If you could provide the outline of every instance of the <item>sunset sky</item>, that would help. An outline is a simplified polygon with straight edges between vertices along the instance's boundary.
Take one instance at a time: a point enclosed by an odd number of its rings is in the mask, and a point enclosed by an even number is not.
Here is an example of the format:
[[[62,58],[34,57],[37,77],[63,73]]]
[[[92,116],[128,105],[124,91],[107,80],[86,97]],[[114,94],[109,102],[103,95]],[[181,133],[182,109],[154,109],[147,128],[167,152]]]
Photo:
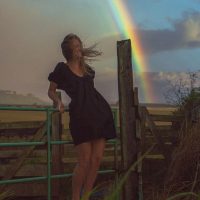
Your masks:
[[[47,96],[47,91],[49,83],[47,79],[48,75],[53,69],[57,63],[64,60],[60,48],[60,44],[66,34],[73,32],[80,36],[86,46],[92,45],[93,43],[98,42],[98,49],[102,51],[103,55],[96,61],[91,64],[96,71],[95,86],[110,103],[118,101],[117,69],[116,42],[127,38],[123,31],[124,24],[121,21],[121,28],[116,18],[116,14],[123,18],[123,14],[113,12],[115,4],[118,0],[0,0],[0,71],[0,90],[10,90],[22,94],[32,93],[35,96],[50,103],[50,101]],[[198,71],[200,68],[200,0],[122,0],[127,12],[130,17],[130,21],[134,26],[128,28],[133,29],[133,33],[137,32],[140,44],[143,50],[142,55],[146,62],[146,71],[142,71],[141,74],[134,75],[135,86],[139,86],[140,101],[148,103],[147,101],[154,103],[165,102],[163,95],[167,86],[166,80],[175,81],[182,77],[183,79],[188,71]],[[152,86],[153,90],[152,95],[153,99],[144,99],[144,92],[141,88],[141,81]],[[141,79],[143,72],[149,79],[148,83]],[[69,98],[64,96],[65,102],[69,102]],[[133,73],[135,69],[133,64]]]

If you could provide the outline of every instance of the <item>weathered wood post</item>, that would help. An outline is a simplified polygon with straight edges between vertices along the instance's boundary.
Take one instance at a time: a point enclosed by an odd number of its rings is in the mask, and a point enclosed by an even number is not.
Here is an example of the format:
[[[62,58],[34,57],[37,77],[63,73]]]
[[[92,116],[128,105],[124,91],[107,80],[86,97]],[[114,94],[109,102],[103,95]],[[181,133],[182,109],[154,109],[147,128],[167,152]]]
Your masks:
[[[63,150],[62,145],[53,145],[52,148],[52,174],[63,174],[62,161]],[[59,112],[54,112],[52,115],[52,141],[54,140],[56,141],[61,140],[62,128],[62,114]],[[52,194],[55,199],[62,199],[61,195],[62,193],[61,189],[62,189],[61,183],[62,179],[53,179],[52,184]],[[56,92],[59,98],[61,99],[61,92]]]
[[[131,60],[131,40],[124,40],[122,41],[118,41],[117,44],[118,68],[118,80],[119,102],[120,128],[122,148],[122,169],[125,173],[130,167],[137,159],[137,155],[138,151],[137,152],[136,129],[136,112],[134,100],[133,85],[132,67]],[[136,170],[133,170],[127,180],[125,185],[123,189],[123,200],[138,200],[138,174]]]
[[[136,132],[137,154],[137,159],[139,159],[142,155],[141,140],[142,142],[142,134],[143,128],[142,130],[143,122],[143,118],[141,109],[139,104],[138,89],[136,86],[134,89],[134,99],[135,113],[136,119],[135,117],[136,127]],[[139,162],[137,166],[138,183],[138,200],[143,200],[143,191],[142,174],[142,162]]]

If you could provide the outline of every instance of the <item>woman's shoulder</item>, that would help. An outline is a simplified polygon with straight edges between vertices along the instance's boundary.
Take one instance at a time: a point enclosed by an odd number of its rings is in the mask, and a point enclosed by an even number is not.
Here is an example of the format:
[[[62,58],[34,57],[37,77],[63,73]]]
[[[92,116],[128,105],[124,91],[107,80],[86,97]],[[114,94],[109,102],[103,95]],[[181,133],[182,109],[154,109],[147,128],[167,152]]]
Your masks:
[[[57,63],[54,68],[54,72],[59,73],[62,77],[65,73],[66,75],[67,69],[66,71],[66,66],[64,62],[57,62]]]
[[[62,70],[63,69],[65,64],[63,63],[65,62],[57,62],[56,66],[55,64],[55,69],[60,70]]]
[[[55,66],[52,72],[49,73],[48,80],[51,81],[52,81],[58,84],[58,89],[63,89],[63,84],[65,80],[65,77],[63,75],[63,66],[61,62],[58,62]]]

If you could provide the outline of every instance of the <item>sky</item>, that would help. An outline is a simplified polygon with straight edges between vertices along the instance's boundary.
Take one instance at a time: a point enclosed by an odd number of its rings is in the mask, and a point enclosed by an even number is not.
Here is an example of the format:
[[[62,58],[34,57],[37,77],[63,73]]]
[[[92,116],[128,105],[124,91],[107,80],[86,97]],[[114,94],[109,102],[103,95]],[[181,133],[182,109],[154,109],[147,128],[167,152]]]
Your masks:
[[[47,79],[48,75],[54,68],[57,63],[64,60],[61,52],[60,45],[65,35],[72,32],[80,36],[85,46],[89,46],[97,42],[98,44],[97,49],[104,53],[97,61],[91,63],[96,72],[95,81],[95,88],[100,91],[109,103],[115,103],[118,99],[117,65],[116,42],[124,39],[128,39],[121,28],[125,27],[125,23],[119,27],[119,23],[114,15],[113,10],[114,6],[118,0],[23,0],[0,0],[0,41],[1,45],[0,50],[0,90],[9,90],[24,94],[30,93],[39,98],[50,103],[47,93],[49,83]],[[123,4],[126,8],[126,12],[130,17],[130,23],[135,26],[129,27],[135,35],[136,31],[139,41],[139,43],[143,50],[142,55],[146,63],[146,70],[141,72],[141,74],[135,74],[135,67],[133,63],[133,72],[134,86],[139,87],[139,96],[140,102],[153,103],[164,103],[165,99],[163,94],[166,90],[168,84],[168,80],[175,82],[181,78],[187,79],[187,73],[190,71],[198,71],[200,67],[200,0],[123,0]],[[141,86],[142,82],[152,86],[152,98],[145,97],[145,91]],[[62,95],[66,103],[71,100],[63,93]],[[149,79],[148,83],[141,78],[145,75]],[[116,14],[120,17],[120,12]],[[134,41],[130,42],[134,45]]]

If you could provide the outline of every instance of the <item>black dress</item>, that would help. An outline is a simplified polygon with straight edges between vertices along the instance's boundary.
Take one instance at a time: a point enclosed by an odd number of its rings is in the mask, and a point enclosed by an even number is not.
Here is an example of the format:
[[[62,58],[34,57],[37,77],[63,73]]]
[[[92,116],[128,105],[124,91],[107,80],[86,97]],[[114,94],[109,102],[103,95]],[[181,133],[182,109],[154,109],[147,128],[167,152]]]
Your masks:
[[[69,104],[69,113],[70,119],[69,124],[70,132],[72,136],[74,144],[76,145],[99,138],[112,139],[116,137],[116,130],[114,125],[114,121],[111,108],[107,101],[104,98],[94,87],[94,82],[95,72],[92,68],[88,66],[91,73],[91,75],[87,74],[83,76],[78,76],[70,69],[68,65],[63,62],[59,62],[56,66],[53,72],[49,73],[48,80],[57,83],[57,88],[65,91],[67,95],[71,98],[71,102]]]

